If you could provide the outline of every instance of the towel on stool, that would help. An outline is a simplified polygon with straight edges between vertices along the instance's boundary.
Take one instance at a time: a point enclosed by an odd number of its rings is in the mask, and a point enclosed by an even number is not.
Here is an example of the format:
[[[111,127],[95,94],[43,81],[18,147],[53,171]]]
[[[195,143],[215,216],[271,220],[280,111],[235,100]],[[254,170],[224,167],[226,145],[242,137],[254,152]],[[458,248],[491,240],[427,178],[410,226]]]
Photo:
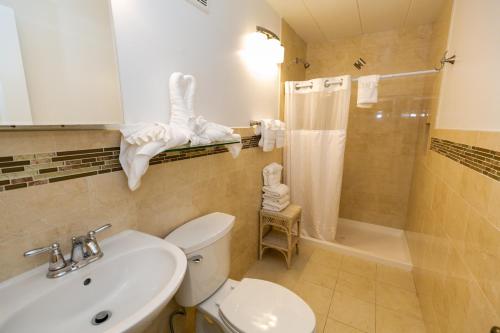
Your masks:
[[[281,183],[281,175],[283,167],[279,164],[274,162],[270,164],[263,168],[263,171],[264,185],[268,186],[277,185]]]
[[[278,204],[264,200],[263,205],[262,204],[263,209],[273,211],[278,211],[278,212],[283,210],[290,205],[290,201],[287,201],[281,204]]]
[[[289,195],[285,195],[285,196],[279,198],[273,197],[267,194],[263,194],[264,203],[265,202],[271,202],[277,204],[282,204],[288,201],[290,201],[290,197]]]
[[[278,198],[285,196],[289,194],[289,189],[287,185],[283,184],[277,184],[279,185],[265,186],[263,188],[263,193],[271,197]]]

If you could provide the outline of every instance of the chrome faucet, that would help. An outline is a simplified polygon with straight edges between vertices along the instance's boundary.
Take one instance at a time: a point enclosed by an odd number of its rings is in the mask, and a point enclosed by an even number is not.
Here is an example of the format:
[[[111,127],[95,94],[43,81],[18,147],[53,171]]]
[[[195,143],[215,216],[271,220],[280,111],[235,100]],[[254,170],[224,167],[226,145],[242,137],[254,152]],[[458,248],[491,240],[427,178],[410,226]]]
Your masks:
[[[71,255],[69,263],[68,263],[61,252],[59,243],[55,243],[49,246],[31,250],[24,253],[24,257],[34,256],[42,253],[49,252],[49,267],[47,275],[48,278],[55,278],[63,276],[70,272],[81,268],[102,257],[103,253],[96,239],[96,234],[111,227],[111,224],[106,224],[94,230],[89,231],[86,235],[82,236],[72,237],[72,246]]]

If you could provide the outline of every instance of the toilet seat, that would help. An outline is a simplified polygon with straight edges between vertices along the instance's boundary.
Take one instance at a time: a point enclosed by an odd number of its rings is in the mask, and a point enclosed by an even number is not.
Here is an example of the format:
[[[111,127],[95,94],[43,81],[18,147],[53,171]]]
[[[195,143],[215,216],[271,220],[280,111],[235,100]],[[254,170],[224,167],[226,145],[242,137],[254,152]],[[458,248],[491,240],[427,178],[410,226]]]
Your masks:
[[[315,328],[315,318],[314,314],[310,308],[302,299],[292,292],[281,286],[267,281],[254,279],[243,279],[220,304],[219,313],[221,320],[226,324],[227,328],[236,333],[260,333],[264,332],[269,333],[313,333]]]

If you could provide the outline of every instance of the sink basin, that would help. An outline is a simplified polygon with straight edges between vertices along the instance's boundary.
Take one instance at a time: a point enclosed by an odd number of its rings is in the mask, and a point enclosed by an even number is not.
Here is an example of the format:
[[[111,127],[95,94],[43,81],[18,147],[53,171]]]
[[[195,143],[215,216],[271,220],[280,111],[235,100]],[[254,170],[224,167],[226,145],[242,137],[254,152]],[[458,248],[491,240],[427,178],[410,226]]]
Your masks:
[[[145,328],[175,294],[183,279],[187,264],[185,254],[177,247],[159,238],[131,230],[127,230],[105,240],[100,243],[104,257],[81,269],[59,278],[51,279],[46,278],[47,265],[41,266],[4,282],[0,284],[0,332],[11,333],[42,332],[58,333],[77,332],[87,333],[98,332],[138,332]],[[97,325],[92,324],[93,319],[101,323]]]

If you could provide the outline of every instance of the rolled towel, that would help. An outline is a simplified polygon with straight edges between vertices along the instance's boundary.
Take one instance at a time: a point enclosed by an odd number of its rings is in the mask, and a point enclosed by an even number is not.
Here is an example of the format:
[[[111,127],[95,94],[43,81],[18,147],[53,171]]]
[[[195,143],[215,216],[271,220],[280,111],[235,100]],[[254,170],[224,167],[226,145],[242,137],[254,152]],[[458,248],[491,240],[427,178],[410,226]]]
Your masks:
[[[277,184],[279,185],[265,186],[263,188],[263,193],[267,195],[276,198],[280,198],[285,196],[289,194],[289,188],[287,185],[283,184]]]
[[[288,195],[286,195],[280,198],[273,197],[266,194],[263,194],[264,203],[265,202],[272,202],[278,204],[282,204],[288,201],[290,201],[290,196]]]
[[[264,201],[263,204],[263,209],[273,211],[281,211],[283,210],[290,205],[290,201],[288,201],[282,204],[274,204]]]
[[[269,152],[273,150],[275,146],[276,137],[275,136],[276,133],[273,129],[273,120],[271,119],[263,119],[260,124],[260,128],[261,138],[259,142],[259,147],[263,147],[262,148],[264,152]]]
[[[359,77],[358,81],[358,85],[357,106],[360,108],[370,108],[378,102],[378,84],[380,77],[379,75],[371,75],[367,76],[363,76]]]
[[[281,183],[281,175],[283,167],[282,165],[274,162],[270,164],[263,168],[263,171],[264,185],[268,186],[277,185]]]

